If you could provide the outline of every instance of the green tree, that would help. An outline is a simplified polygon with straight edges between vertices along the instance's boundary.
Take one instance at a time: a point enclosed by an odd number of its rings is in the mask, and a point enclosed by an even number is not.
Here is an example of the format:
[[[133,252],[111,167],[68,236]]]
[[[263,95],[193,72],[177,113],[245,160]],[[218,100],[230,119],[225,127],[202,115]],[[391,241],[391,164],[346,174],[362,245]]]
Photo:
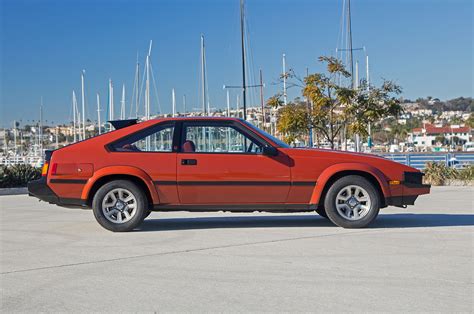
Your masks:
[[[474,113],[471,113],[469,117],[466,122],[466,123],[469,127],[474,128]]]
[[[396,116],[401,113],[400,99],[396,97],[401,93],[401,88],[397,85],[390,81],[384,81],[381,87],[367,86],[364,81],[359,89],[350,88],[337,83],[339,77],[350,78],[350,74],[345,68],[341,61],[333,57],[322,56],[318,60],[326,65],[326,73],[318,73],[310,74],[302,80],[298,79],[294,74],[287,76],[303,84],[293,83],[293,86],[302,86],[302,95],[310,102],[312,106],[299,102],[292,102],[282,108],[281,93],[269,98],[267,105],[279,108],[279,117],[282,121],[277,124],[278,131],[284,135],[286,141],[293,142],[296,138],[308,133],[309,128],[315,129],[334,149],[336,141],[340,137],[341,131],[347,128],[350,133],[355,134],[367,135],[368,124],[377,122],[388,116]]]
[[[308,119],[309,118],[308,113],[307,107],[305,104],[297,103],[291,103],[286,106],[282,107],[279,111],[279,117],[277,125],[277,129],[283,134],[283,140],[289,144],[294,143],[298,139],[307,134],[309,130]]]

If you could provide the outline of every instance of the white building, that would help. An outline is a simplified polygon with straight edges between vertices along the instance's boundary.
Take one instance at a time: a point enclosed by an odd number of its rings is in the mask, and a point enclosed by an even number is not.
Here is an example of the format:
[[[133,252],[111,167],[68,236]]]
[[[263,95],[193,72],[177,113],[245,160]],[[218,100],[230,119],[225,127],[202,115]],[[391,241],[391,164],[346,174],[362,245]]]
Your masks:
[[[462,127],[457,125],[447,126],[435,126],[428,124],[421,128],[416,128],[411,131],[413,132],[409,134],[408,142],[413,144],[416,147],[429,147],[436,146],[438,142],[436,138],[444,137],[448,143],[451,143],[453,139],[457,138],[457,142],[462,145],[463,144],[471,141],[471,128],[467,126]]]

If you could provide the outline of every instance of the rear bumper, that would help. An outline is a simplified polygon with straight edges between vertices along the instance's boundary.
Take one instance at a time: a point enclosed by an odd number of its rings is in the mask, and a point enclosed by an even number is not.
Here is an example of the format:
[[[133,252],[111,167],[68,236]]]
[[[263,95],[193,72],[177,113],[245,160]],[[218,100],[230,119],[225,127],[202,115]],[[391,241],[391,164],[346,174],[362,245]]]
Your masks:
[[[53,192],[47,184],[46,177],[45,177],[40,178],[40,179],[28,182],[28,192],[30,196],[33,196],[43,201],[54,204],[58,204],[59,203],[59,199],[57,195]]]
[[[65,207],[86,207],[88,203],[84,200],[80,199],[65,198],[61,198],[57,195],[54,192],[47,184],[46,177],[41,177],[40,179],[28,182],[28,192],[30,196],[33,196],[43,201]]]

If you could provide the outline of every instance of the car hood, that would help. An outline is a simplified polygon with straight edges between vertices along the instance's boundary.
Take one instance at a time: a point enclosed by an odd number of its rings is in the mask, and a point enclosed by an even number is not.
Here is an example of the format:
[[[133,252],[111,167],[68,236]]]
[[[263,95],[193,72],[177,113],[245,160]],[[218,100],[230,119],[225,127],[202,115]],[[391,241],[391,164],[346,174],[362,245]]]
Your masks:
[[[384,173],[387,177],[393,180],[403,180],[403,172],[419,172],[419,170],[377,155],[364,153],[360,153],[341,151],[321,149],[311,148],[306,148],[302,149],[298,148],[287,149],[290,156],[309,158],[313,158],[319,162],[329,165],[332,165],[342,163],[360,163],[372,166]]]

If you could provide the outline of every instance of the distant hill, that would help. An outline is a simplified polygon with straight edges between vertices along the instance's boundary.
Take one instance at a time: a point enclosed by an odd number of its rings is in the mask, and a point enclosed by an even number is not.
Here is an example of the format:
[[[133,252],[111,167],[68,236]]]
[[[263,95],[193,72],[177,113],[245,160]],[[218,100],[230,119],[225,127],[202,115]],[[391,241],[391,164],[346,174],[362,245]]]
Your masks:
[[[474,112],[474,99],[471,97],[460,97],[446,101],[442,101],[436,98],[429,97],[427,98],[420,98],[413,102],[417,103],[419,108],[424,109],[431,109],[437,113],[445,111],[455,111]]]

